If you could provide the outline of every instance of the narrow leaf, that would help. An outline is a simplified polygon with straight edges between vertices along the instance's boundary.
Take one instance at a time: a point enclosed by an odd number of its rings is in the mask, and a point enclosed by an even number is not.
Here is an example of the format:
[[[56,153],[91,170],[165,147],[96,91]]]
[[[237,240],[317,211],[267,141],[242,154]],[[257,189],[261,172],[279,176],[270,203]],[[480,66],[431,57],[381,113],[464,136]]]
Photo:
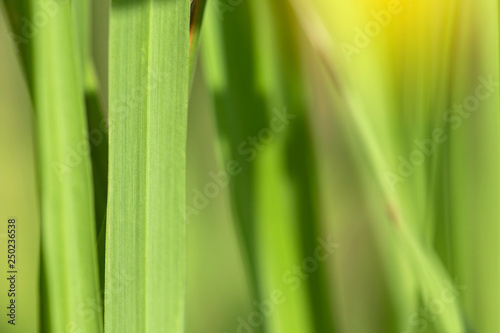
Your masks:
[[[37,32],[33,37],[33,74],[34,104],[37,117],[38,149],[40,173],[42,252],[42,284],[44,308],[43,329],[47,332],[62,332],[70,330],[93,333],[102,331],[101,311],[95,308],[85,313],[82,309],[88,309],[87,302],[100,303],[97,261],[92,178],[86,133],[87,129],[82,82],[79,77],[78,56],[75,40],[76,36],[71,14],[71,7],[68,2],[50,1],[33,1],[33,11],[43,8],[53,8],[55,14]]]
[[[185,158],[188,92],[189,86],[189,30],[190,8],[189,0],[146,0],[140,1],[114,0],[111,7],[109,76],[110,84],[109,118],[110,162],[106,254],[105,331],[113,332],[184,332],[184,323],[186,277]]]

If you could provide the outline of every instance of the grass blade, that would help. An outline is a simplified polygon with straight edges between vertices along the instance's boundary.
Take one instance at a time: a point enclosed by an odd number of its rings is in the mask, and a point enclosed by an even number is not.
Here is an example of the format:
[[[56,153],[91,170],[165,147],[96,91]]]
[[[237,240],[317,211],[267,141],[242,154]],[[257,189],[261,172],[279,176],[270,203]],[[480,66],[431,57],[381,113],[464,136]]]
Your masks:
[[[202,23],[203,17],[205,10],[206,0],[192,0],[191,3],[190,29],[190,73],[191,79],[194,79],[194,75],[193,75],[199,50],[199,40]]]
[[[5,1],[13,30],[12,36],[18,45],[37,117],[38,146],[41,205],[42,267],[42,331],[78,330],[82,332],[102,332],[102,313],[98,307],[88,311],[88,302],[100,303],[97,262],[92,178],[88,151],[87,126],[83,94],[83,78],[82,59],[77,40],[81,37],[69,4],[56,1]],[[33,19],[42,17],[46,20],[33,26]]]
[[[114,0],[111,7],[109,76],[110,84],[110,132],[110,162],[106,250],[105,332],[184,332],[184,319],[186,276],[185,160],[188,92],[189,86],[189,31],[190,5],[188,1],[178,0],[144,0],[140,1]]]
[[[216,2],[209,3],[205,22],[203,46],[204,67],[208,84],[214,99],[219,139],[226,164],[235,161],[242,171],[231,178],[230,185],[237,225],[249,265],[248,269],[253,292],[252,301],[260,302],[268,300],[274,289],[282,291],[287,301],[277,306],[274,312],[262,323],[252,328],[259,332],[306,332],[323,331],[334,332],[329,301],[317,300],[324,292],[323,267],[308,276],[297,289],[289,285],[287,270],[298,265],[315,251],[318,222],[314,200],[314,163],[305,111],[305,101],[301,92],[300,63],[295,55],[297,45],[288,38],[293,25],[283,17],[282,2],[275,6],[263,1],[242,2],[234,11],[219,10]],[[283,108],[293,117],[263,142],[259,139],[254,147],[251,139],[269,131],[278,114],[283,114]]]
[[[11,31],[9,35],[14,42],[16,49],[19,53],[24,72],[28,80],[28,85],[32,84],[31,79],[32,72],[31,71],[32,62],[31,64],[31,41],[25,30],[23,28],[26,23],[26,19],[30,17],[32,2],[27,0],[2,0],[3,4],[10,23]],[[29,93],[32,93],[31,89]]]
[[[97,310],[91,310],[88,316],[82,314],[81,308],[90,300],[99,303],[100,299],[98,277],[92,180],[86,133],[87,127],[82,86],[77,62],[78,56],[70,4],[56,1],[33,1],[33,10],[48,6],[57,9],[57,13],[41,27],[33,38],[33,54],[34,102],[37,121],[40,172],[43,282],[46,308],[43,326],[45,331],[54,332],[76,329],[82,332],[102,332],[101,313]]]

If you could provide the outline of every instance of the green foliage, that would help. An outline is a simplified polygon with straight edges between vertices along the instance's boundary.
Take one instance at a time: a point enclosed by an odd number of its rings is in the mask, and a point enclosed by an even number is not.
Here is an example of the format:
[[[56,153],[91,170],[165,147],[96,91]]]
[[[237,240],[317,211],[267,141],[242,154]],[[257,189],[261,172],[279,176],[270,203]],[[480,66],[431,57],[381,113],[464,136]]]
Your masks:
[[[179,0],[168,1],[150,0],[138,1],[114,0],[111,9],[109,78],[110,82],[109,115],[109,198],[107,215],[105,320],[106,332],[184,332],[184,324],[186,272],[185,161],[188,92],[189,86],[189,2]]]
[[[40,236],[35,229],[29,239],[41,238],[41,259],[33,250],[31,271],[40,271],[40,331],[45,332],[157,332],[180,333],[187,331],[185,323],[188,282],[205,291],[214,284],[222,290],[217,295],[228,304],[227,309],[196,310],[197,301],[187,307],[206,333],[244,324],[248,332],[254,308],[276,302],[251,330],[264,333],[371,332],[499,332],[499,178],[499,54],[498,3],[486,0],[419,1],[263,0],[234,1],[218,0],[110,0],[109,41],[91,28],[92,0],[2,0],[2,5],[34,111],[34,130],[36,163],[38,190],[29,205],[34,222],[40,214]],[[194,231],[196,240],[207,238],[221,251],[232,241],[241,243],[241,263],[247,274],[250,299],[240,300],[218,282],[230,267],[213,268],[210,262],[201,276],[187,276],[186,188],[186,154],[200,154],[194,161],[217,159],[200,146],[186,152],[187,136],[215,140],[214,150],[221,153],[224,170],[217,181],[217,194],[204,197],[206,207],[227,187],[230,200],[212,208],[218,217],[231,205],[237,241],[220,237],[203,208],[187,211],[209,225]],[[188,98],[192,89],[194,116],[212,105],[216,134],[199,119],[189,119],[198,125],[188,132]],[[96,68],[93,48],[97,37],[109,49],[108,68]],[[327,259],[318,262],[318,244],[329,244]],[[203,74],[196,75],[199,43]],[[206,173],[208,165],[193,165],[195,172]],[[205,258],[217,250],[203,247]],[[108,70],[109,88],[101,85]],[[316,259],[314,269],[308,271],[303,268]],[[36,170],[33,161],[25,169]],[[29,313],[35,323],[39,314]]]
[[[33,100],[36,116],[37,141],[38,145],[41,209],[42,263],[44,297],[42,301],[44,305],[43,331],[54,332],[67,330],[74,327],[83,332],[102,332],[101,312],[93,310],[90,316],[83,316],[80,309],[90,300],[100,303],[92,178],[90,159],[88,154],[87,125],[83,91],[83,82],[77,65],[78,53],[74,43],[75,33],[70,4],[53,1],[46,2],[34,1],[33,10],[40,10],[41,6],[49,6],[57,9],[57,13],[43,26],[39,27],[32,41],[32,46]]]

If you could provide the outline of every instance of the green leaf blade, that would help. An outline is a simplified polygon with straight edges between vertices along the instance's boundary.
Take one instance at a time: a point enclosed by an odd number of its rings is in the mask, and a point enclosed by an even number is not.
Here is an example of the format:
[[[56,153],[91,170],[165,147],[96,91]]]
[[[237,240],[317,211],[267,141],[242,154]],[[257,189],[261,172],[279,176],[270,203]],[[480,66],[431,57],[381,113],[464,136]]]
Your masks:
[[[186,270],[185,187],[185,154],[187,123],[187,108],[189,81],[189,1],[141,1],[133,4],[128,1],[114,1],[112,5],[110,43],[110,163],[106,272],[106,332],[182,332],[184,328]]]
[[[100,303],[93,197],[92,177],[86,132],[87,128],[83,95],[83,86],[78,74],[77,53],[74,42],[75,36],[71,14],[70,4],[54,1],[36,2],[34,7],[38,8],[43,5],[50,5],[58,9],[57,14],[49,20],[46,25],[40,28],[33,41],[33,92],[35,109],[37,116],[38,148],[40,171],[42,252],[43,277],[42,282],[44,310],[46,314],[43,318],[43,330],[47,332],[62,332],[70,329],[82,332],[102,332],[102,316],[98,310]],[[82,309],[89,310],[86,304],[90,301],[98,305],[97,309],[82,314]]]

